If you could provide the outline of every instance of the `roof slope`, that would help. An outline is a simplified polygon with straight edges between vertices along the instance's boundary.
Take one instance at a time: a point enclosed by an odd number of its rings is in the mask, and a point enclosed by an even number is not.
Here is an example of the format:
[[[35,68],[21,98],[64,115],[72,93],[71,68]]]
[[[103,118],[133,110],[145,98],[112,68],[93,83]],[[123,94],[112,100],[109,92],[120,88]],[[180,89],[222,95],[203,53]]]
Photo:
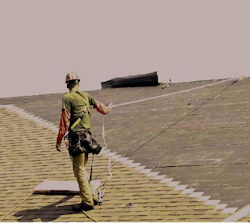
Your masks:
[[[109,149],[130,157],[132,159],[156,171],[174,178],[200,191],[204,191],[208,195],[212,195],[212,199],[220,200],[230,206],[243,207],[249,203],[250,191],[250,152],[248,148],[250,143],[249,130],[250,115],[249,86],[250,79],[248,78],[228,87],[230,83],[226,83],[209,87],[202,89],[155,100],[148,101],[128,106],[114,108],[111,114],[105,117],[106,135]],[[174,92],[214,82],[212,81],[204,81],[172,84],[170,88],[161,89],[161,86],[153,87],[106,89],[91,92],[96,98],[107,103],[112,102],[116,104],[138,99]],[[60,113],[61,98],[63,94],[53,94],[18,98],[0,99],[1,104],[13,103],[58,125]],[[102,116],[94,112],[92,116],[93,131],[101,141]],[[155,136],[153,140],[148,140],[153,136]]]
[[[56,136],[56,132],[44,127],[44,126],[21,116],[8,108],[0,108],[0,128],[1,132],[0,141],[1,146],[0,149],[1,156],[0,161],[1,168],[0,189],[0,216],[2,220],[7,221],[87,221],[91,220],[82,213],[76,213],[71,210],[71,205],[80,201],[79,196],[61,195],[37,195],[31,194],[35,186],[45,179],[64,180],[74,180],[73,176],[71,163],[66,150],[61,153],[56,152],[54,145],[54,140]],[[104,198],[104,205],[96,207],[93,211],[87,213],[90,217],[96,221],[220,221],[229,215],[223,214],[218,210],[195,197],[190,196],[179,191],[161,181],[162,177],[158,179],[153,179],[146,175],[137,171],[133,168],[123,164],[116,159],[112,161],[112,169],[113,177],[108,181]],[[94,177],[104,180],[106,177],[105,171],[107,164],[107,156],[101,155],[96,158],[94,170]]]

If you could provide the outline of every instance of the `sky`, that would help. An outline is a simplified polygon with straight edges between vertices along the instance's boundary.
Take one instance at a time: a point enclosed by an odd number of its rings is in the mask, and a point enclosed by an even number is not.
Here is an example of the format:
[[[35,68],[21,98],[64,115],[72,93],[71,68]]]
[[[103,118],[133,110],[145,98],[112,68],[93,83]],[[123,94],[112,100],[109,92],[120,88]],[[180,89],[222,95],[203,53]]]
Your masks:
[[[171,78],[173,82],[179,82],[232,77],[244,75],[249,77],[250,69],[250,31],[249,27],[250,15],[249,11],[250,1],[246,0],[98,0],[0,0],[0,78],[0,98],[7,97],[67,92],[64,81],[66,73],[73,71],[79,74],[81,79],[80,86],[81,90],[92,90],[101,88],[100,82],[116,77],[147,73],[158,70],[159,81],[164,82]]]

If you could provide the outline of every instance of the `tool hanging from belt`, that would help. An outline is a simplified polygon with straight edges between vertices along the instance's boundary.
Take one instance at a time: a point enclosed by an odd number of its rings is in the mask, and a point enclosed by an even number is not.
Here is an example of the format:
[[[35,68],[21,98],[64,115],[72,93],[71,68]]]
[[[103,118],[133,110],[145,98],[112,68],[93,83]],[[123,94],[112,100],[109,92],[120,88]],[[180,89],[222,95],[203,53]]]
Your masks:
[[[73,130],[81,121],[84,115],[84,113],[82,113],[82,117],[81,115],[70,127],[69,126],[70,130],[68,130],[64,136],[64,138],[65,140],[68,136],[69,132]]]

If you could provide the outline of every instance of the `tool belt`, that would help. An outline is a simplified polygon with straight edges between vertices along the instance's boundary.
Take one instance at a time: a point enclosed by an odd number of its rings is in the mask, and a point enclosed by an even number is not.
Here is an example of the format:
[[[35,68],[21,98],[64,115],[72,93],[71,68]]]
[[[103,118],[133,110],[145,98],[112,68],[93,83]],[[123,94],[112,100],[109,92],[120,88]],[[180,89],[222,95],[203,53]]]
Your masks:
[[[78,155],[82,153],[86,153],[99,154],[102,148],[97,142],[92,135],[92,134],[89,130],[87,131],[82,131],[76,132],[70,131],[68,136],[69,142],[69,148],[68,148],[70,155],[74,156]]]

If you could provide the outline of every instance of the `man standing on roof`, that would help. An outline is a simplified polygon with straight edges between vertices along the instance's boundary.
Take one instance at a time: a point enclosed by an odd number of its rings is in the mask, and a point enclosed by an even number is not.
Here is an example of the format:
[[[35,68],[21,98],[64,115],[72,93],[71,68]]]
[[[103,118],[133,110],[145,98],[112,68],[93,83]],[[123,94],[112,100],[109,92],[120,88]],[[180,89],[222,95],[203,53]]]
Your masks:
[[[90,94],[86,92],[82,92],[78,91],[80,79],[76,73],[71,72],[66,75],[66,82],[68,90],[69,88],[69,93],[65,94],[62,100],[62,112],[60,122],[58,136],[57,138],[56,149],[61,152],[61,142],[68,130],[68,135],[69,143],[68,148],[73,165],[73,171],[79,185],[82,202],[73,206],[73,209],[77,211],[86,210],[84,211],[90,210],[94,208],[94,204],[98,203],[98,198],[89,183],[88,174],[86,170],[86,166],[88,158],[88,153],[98,154],[102,148],[97,142],[92,135],[90,131],[90,106],[92,106],[99,112],[103,114],[108,114],[111,108],[106,106],[102,103],[93,98]]]

